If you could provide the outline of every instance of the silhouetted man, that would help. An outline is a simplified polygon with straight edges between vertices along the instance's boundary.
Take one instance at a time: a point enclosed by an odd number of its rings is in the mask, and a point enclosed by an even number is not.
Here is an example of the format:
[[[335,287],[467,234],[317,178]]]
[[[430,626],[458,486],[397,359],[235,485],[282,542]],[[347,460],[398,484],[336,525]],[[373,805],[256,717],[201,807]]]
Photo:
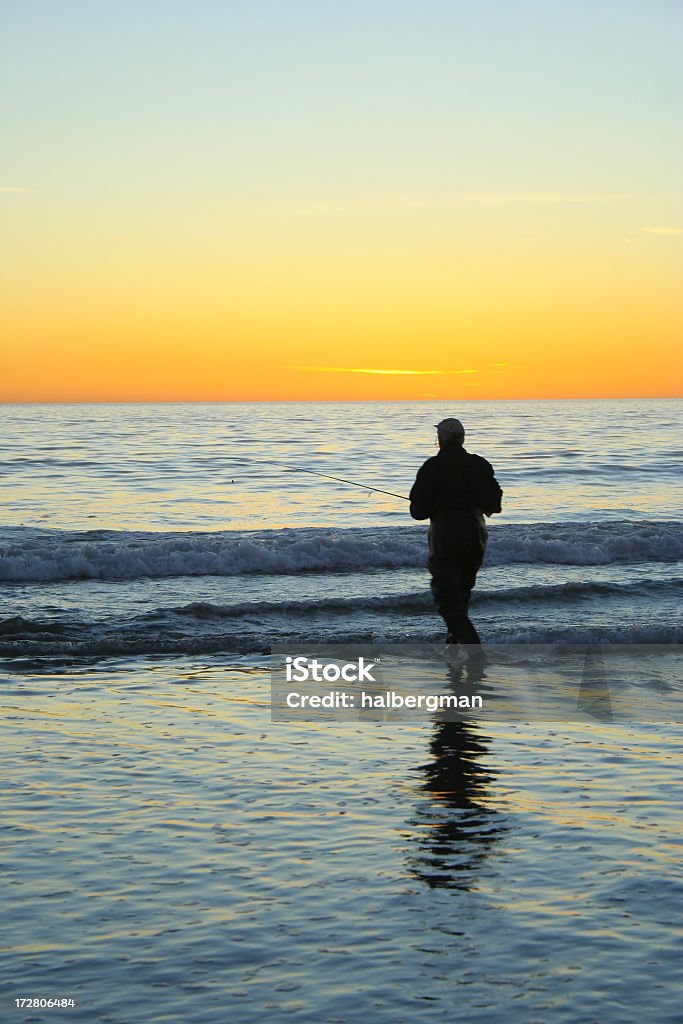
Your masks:
[[[480,639],[468,616],[468,607],[477,572],[482,562],[488,535],[483,516],[501,511],[502,490],[495,478],[492,466],[480,456],[468,453],[463,447],[465,432],[461,422],[453,417],[437,423],[438,454],[426,461],[420,469],[410,493],[410,513],[415,520],[430,519],[429,542],[429,569],[432,577],[431,586],[437,609],[445,621],[448,630],[446,643],[479,644]]]

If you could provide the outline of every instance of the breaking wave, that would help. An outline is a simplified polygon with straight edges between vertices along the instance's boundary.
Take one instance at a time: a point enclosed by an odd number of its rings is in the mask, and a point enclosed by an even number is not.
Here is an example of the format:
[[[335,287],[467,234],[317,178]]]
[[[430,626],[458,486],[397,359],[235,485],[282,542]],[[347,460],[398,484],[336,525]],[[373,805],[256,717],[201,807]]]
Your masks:
[[[27,528],[6,528],[0,536],[0,581],[19,583],[88,579],[111,580],[196,576],[278,575],[305,572],[357,572],[404,567],[419,567],[425,564],[425,528],[416,526],[333,529],[317,528],[201,533],[165,533],[118,531],[88,531],[80,532]],[[496,525],[491,529],[486,561],[490,566],[518,563],[572,565],[604,565],[616,563],[673,562],[683,559],[683,524],[676,522],[636,521],[605,521],[590,523],[548,523]]]

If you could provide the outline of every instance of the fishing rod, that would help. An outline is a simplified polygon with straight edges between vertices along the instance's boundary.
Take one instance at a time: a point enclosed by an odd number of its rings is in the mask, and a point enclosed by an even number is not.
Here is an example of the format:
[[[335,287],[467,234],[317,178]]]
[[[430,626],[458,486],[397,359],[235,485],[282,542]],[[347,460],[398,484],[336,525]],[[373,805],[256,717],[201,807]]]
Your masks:
[[[402,500],[409,501],[408,497],[393,492],[368,485],[355,481],[315,471],[299,466],[286,465],[275,461],[258,458],[251,461],[257,461],[271,465],[287,471],[301,472],[332,480],[363,489],[364,490],[383,494],[398,498]],[[242,460],[249,457],[241,457]]]

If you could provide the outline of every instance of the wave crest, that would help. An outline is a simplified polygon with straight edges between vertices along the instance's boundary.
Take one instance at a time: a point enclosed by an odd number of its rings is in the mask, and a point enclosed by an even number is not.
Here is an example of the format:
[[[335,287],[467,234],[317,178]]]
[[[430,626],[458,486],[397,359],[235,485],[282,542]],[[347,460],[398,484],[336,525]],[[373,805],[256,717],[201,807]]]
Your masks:
[[[355,572],[423,566],[426,560],[425,528],[416,526],[353,529],[308,528],[255,531],[228,531],[212,533],[148,533],[125,531],[92,531],[78,532],[24,528],[6,529],[0,537],[0,580],[8,582],[51,582],[82,579],[110,580],[196,576],[278,575],[305,572]],[[603,565],[616,563],[673,562],[683,559],[683,524],[675,522],[640,521],[608,521],[580,523],[498,524],[491,531],[486,561],[490,565],[520,564]]]

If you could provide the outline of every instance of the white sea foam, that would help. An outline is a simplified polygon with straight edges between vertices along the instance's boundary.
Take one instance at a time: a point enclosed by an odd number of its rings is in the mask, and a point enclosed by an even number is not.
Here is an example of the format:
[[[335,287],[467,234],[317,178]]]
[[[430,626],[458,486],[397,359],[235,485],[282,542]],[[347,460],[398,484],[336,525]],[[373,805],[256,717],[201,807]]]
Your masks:
[[[361,529],[308,528],[258,531],[230,531],[210,533],[164,533],[116,531],[78,532],[15,528],[5,530],[0,537],[0,580],[11,582],[54,581],[74,579],[108,580],[213,575],[286,574],[305,572],[342,572],[405,567],[421,567],[426,561],[426,540],[424,527],[381,527]],[[571,565],[607,565],[615,563],[674,562],[683,558],[683,524],[676,522],[634,521],[611,521],[594,523],[504,524],[492,528],[487,554],[488,565],[521,563]]]

